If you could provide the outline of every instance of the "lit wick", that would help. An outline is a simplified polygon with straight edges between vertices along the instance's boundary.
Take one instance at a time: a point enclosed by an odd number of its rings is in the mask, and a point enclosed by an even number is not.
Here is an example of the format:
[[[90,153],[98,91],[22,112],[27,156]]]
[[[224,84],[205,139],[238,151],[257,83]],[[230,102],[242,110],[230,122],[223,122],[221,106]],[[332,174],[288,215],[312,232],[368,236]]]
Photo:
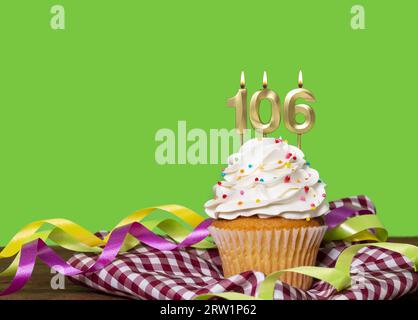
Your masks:
[[[245,78],[244,71],[242,71],[241,74],[240,87],[241,89],[245,89]]]
[[[267,87],[267,75],[266,71],[264,71],[263,78],[263,88],[266,89]]]
[[[303,86],[303,78],[302,71],[300,68],[299,72],[298,85],[299,88],[302,88]]]

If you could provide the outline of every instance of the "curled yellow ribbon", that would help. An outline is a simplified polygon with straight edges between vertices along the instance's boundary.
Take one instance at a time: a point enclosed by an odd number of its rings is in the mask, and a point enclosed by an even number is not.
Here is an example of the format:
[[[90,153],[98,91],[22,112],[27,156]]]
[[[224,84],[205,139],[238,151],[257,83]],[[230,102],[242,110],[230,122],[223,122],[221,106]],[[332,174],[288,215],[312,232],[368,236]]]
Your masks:
[[[25,244],[35,239],[51,240],[57,245],[66,249],[78,252],[83,252],[100,253],[103,247],[107,242],[108,236],[102,239],[86,229],[75,223],[66,219],[47,219],[30,223],[21,229],[0,252],[0,258],[7,258],[15,256],[13,262],[4,270],[0,273],[0,277],[15,275],[18,266],[20,249]],[[180,242],[189,234],[191,229],[195,227],[205,218],[190,209],[177,205],[164,205],[138,210],[133,213],[119,222],[115,228],[137,221],[142,223],[146,227],[151,230],[159,230],[159,234],[172,238],[175,242]],[[148,217],[157,209],[164,210],[187,225],[186,227],[177,221],[171,218],[158,219],[143,221],[144,218]],[[139,244],[138,240],[129,235],[123,244],[122,251],[127,251]],[[206,239],[192,246],[201,249],[206,249],[216,247],[210,239]],[[46,231],[39,232],[38,230],[45,225],[51,225],[53,229]]]

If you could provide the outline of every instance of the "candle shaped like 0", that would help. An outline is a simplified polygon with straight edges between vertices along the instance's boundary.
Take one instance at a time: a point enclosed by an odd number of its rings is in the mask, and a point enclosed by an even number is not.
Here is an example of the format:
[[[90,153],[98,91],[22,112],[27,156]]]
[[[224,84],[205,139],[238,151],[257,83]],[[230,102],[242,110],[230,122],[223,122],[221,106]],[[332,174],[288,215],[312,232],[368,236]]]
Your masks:
[[[244,73],[242,70],[241,75],[240,88],[235,96],[228,99],[227,102],[228,107],[235,107],[235,127],[237,132],[240,136],[241,146],[243,143],[243,136],[245,131],[247,127],[247,91],[245,87],[245,78]]]
[[[308,90],[303,88],[303,83],[302,72],[300,69],[299,74],[299,81],[298,86],[299,88],[291,90],[286,96],[284,104],[284,121],[285,125],[288,130],[297,134],[298,148],[301,148],[301,136],[312,128],[315,122],[315,113],[313,109],[309,106],[305,104],[296,104],[296,99],[303,99],[309,102],[314,102],[316,101],[313,93]],[[296,114],[302,113],[305,119],[303,123],[298,123],[296,120]]]
[[[267,89],[267,75],[264,71],[263,78],[263,89],[258,91],[253,94],[251,99],[250,106],[250,120],[252,125],[256,131],[260,132],[264,135],[272,132],[278,128],[280,124],[280,108],[281,104],[280,99],[276,92],[272,90]],[[268,123],[263,123],[260,117],[260,104],[263,99],[269,100],[271,104],[271,117]]]

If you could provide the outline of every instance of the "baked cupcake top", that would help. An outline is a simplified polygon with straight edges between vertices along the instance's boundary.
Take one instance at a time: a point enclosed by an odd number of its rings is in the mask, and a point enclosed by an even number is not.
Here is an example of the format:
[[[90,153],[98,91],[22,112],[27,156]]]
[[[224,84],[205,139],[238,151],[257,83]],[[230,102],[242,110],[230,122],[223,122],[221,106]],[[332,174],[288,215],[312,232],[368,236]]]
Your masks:
[[[261,218],[279,216],[289,219],[303,219],[321,216],[329,210],[325,191],[325,183],[320,180],[318,172],[310,167],[309,163],[305,161],[303,152],[298,148],[288,144],[286,140],[271,138],[256,138],[248,141],[242,145],[238,153],[232,154],[228,159],[228,166],[222,171],[223,181],[219,181],[214,187],[214,198],[205,203],[205,211],[211,217],[231,220],[241,216],[247,217],[257,215]]]

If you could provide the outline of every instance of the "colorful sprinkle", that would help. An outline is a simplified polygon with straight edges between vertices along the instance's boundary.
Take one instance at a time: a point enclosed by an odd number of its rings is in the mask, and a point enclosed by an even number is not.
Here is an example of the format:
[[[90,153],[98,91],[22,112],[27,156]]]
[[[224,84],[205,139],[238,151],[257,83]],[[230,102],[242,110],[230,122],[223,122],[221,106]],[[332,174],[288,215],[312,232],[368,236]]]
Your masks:
[[[323,181],[320,179],[319,178],[318,183],[321,183]]]
[[[285,142],[287,145],[288,141],[289,140],[284,140],[284,144]]]
[[[222,172],[221,175],[223,177],[225,177],[226,173]]]
[[[282,164],[284,162],[282,160],[278,160],[278,164]]]
[[[298,183],[301,183],[301,180],[299,179],[298,178],[296,182]]]
[[[285,183],[289,183],[291,179],[290,176],[285,176],[284,181]]]
[[[250,164],[249,163],[248,168],[252,168],[253,166],[254,165]]]
[[[306,201],[306,200],[305,196],[301,196],[299,199],[302,201]]]
[[[287,162],[286,165],[287,168],[290,168],[291,166],[290,162]]]
[[[306,164],[308,166],[312,165],[310,163],[310,162],[307,161]]]
[[[260,182],[264,182],[264,179],[262,178],[261,177]]]
[[[260,165],[259,168],[262,172],[264,170],[264,166],[262,165]]]
[[[240,195],[244,195],[245,191],[244,193],[244,190],[241,190],[240,193]]]
[[[262,201],[260,199],[256,199],[256,203],[260,203]]]
[[[309,217],[307,217],[306,220],[308,222],[312,219]]]
[[[286,159],[290,159],[292,157],[292,153],[288,153],[286,156]]]
[[[309,186],[305,186],[304,189],[305,193],[308,193],[309,191]]]
[[[315,204],[313,203],[310,204],[311,207],[315,207]]]
[[[242,201],[237,201],[239,202],[236,204],[241,205],[244,203]]]
[[[324,194],[323,192],[322,197],[324,197],[325,199],[326,195],[325,192]]]
[[[275,143],[279,143],[282,142],[282,139],[275,139]]]
[[[297,160],[297,157],[295,156],[294,155],[292,159],[294,160]]]
[[[222,182],[218,181],[217,183],[220,187],[222,184]]]
[[[222,196],[223,199],[226,199],[227,197],[226,193],[225,195],[224,193]]]
[[[256,176],[255,181],[258,182],[259,180],[258,176],[257,178]]]
[[[244,169],[240,169],[240,173],[242,174],[246,171]]]

